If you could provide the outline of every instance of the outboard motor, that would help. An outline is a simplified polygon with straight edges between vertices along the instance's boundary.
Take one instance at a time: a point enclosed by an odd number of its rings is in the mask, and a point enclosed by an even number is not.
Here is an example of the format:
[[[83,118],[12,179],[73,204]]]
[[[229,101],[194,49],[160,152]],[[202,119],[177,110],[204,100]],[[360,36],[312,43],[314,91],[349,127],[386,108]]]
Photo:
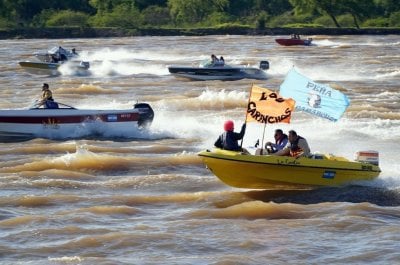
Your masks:
[[[269,68],[269,62],[267,61],[260,61],[260,63],[259,68],[263,70],[268,70]]]
[[[85,69],[89,69],[90,65],[90,63],[86,61],[81,61],[80,63],[80,67],[84,68]]]
[[[138,109],[139,113],[139,115],[138,124],[139,128],[145,128],[150,126],[153,120],[154,116],[154,112],[150,105],[146,103],[137,103],[134,105],[134,109]]]
[[[358,151],[356,154],[356,158],[355,160],[359,162],[369,163],[375,165],[379,166],[379,152],[371,150],[367,150],[369,151]]]

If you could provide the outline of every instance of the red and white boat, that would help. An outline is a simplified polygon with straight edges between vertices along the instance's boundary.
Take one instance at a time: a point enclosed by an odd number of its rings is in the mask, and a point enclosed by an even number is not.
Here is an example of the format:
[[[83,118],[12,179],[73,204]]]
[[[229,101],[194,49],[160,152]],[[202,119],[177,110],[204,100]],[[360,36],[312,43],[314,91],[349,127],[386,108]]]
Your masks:
[[[36,138],[58,139],[89,138],[135,138],[141,129],[150,125],[154,117],[154,113],[150,105],[146,103],[136,103],[132,109],[120,110],[105,110],[83,109],[77,109],[70,106],[59,103],[59,108],[54,109],[44,108],[37,108],[13,110],[0,110],[0,138],[2,141],[25,140]]]
[[[299,35],[292,35],[292,37],[290,38],[281,38],[275,39],[276,42],[281,45],[286,46],[301,45],[306,46],[310,46],[312,42],[312,38],[302,39],[301,39]]]

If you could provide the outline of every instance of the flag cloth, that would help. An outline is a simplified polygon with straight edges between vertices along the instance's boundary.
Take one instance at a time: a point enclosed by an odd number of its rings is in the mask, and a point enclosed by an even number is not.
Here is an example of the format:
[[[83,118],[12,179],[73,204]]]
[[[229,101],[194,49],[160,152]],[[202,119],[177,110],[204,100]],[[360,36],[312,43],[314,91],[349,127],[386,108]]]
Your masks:
[[[295,102],[293,99],[286,99],[282,98],[279,94],[268,89],[253,85],[251,91],[247,111],[246,122],[255,121],[261,123],[281,123],[279,122],[289,123],[291,118],[291,114],[294,110]]]
[[[293,68],[287,75],[280,87],[280,96],[293,98],[296,102],[296,110],[300,110],[333,121],[337,121],[343,114],[351,102],[346,95],[326,85],[317,83],[300,74]]]

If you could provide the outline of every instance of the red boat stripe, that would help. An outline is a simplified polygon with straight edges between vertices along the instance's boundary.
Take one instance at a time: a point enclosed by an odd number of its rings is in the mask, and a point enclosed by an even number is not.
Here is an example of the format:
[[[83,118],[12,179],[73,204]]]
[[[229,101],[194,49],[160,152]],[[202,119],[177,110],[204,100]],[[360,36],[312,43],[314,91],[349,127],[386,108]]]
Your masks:
[[[22,116],[4,117],[0,117],[0,123],[18,123],[37,124],[50,123],[48,122],[55,123],[79,123],[87,121],[93,121],[100,120],[104,122],[121,122],[138,121],[139,117],[139,113],[124,113],[120,114],[115,114],[93,115],[66,116],[54,116],[32,117]]]
[[[360,152],[358,153],[360,157],[361,156],[374,157],[379,157],[379,154],[377,153],[364,152]]]

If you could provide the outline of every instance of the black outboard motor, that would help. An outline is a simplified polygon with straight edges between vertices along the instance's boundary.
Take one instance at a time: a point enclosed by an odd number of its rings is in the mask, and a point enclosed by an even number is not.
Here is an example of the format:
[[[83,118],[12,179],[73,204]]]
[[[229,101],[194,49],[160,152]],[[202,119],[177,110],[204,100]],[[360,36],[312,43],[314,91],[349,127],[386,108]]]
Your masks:
[[[79,66],[85,69],[89,69],[90,65],[90,63],[86,61],[81,61],[79,65],[81,65]]]
[[[153,120],[154,116],[154,112],[150,105],[146,103],[137,103],[134,105],[134,109],[138,109],[139,113],[139,115],[138,124],[139,128],[146,128],[150,126]]]
[[[267,61],[260,61],[260,63],[259,68],[263,70],[268,70],[269,68],[269,62]]]

